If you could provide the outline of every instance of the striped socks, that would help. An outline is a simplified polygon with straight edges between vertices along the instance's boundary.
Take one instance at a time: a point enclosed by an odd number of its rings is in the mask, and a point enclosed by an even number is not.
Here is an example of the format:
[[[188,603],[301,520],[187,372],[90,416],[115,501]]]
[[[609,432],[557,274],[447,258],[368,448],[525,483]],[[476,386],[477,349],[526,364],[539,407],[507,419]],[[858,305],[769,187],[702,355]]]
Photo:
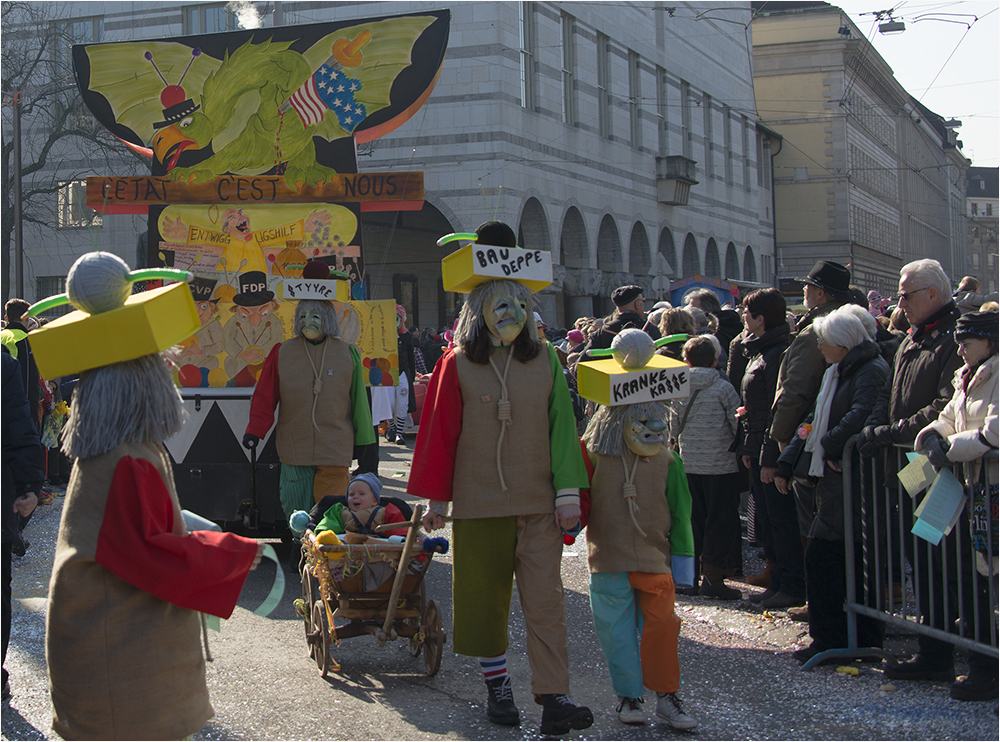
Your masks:
[[[479,657],[478,660],[485,679],[487,681],[497,679],[501,679],[507,676],[507,670],[506,653],[493,657]]]

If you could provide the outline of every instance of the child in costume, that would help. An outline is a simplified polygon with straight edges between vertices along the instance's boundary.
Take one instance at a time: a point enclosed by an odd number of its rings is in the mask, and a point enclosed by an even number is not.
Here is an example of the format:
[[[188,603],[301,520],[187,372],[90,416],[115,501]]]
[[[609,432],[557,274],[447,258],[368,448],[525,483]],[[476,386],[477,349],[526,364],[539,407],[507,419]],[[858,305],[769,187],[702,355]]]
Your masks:
[[[187,533],[176,493],[170,461],[162,442],[182,428],[182,401],[172,379],[169,352],[136,354],[138,325],[151,337],[157,321],[132,312],[138,303],[122,307],[132,281],[147,270],[130,274],[127,265],[113,254],[95,252],[78,259],[66,280],[69,300],[87,310],[65,316],[60,327],[39,330],[35,353],[40,369],[52,368],[56,375],[81,371],[63,435],[63,450],[74,462],[61,520],[50,586],[46,633],[46,652],[53,708],[53,729],[65,739],[179,739],[198,731],[214,714],[208,695],[201,641],[204,623],[198,612],[229,618],[248,572],[258,564],[263,547],[250,539],[214,532]],[[198,328],[197,314],[186,283],[143,294],[150,308],[173,296],[184,304],[185,312],[150,311],[150,317],[171,317],[156,328],[160,346],[171,346]],[[95,347],[112,362],[104,366],[65,357],[65,339],[75,337],[77,345]],[[98,329],[105,311],[114,313],[124,341],[116,342]],[[44,333],[56,333],[48,344]]]
[[[694,548],[691,524],[691,499],[682,461],[663,446],[667,405],[653,396],[652,401],[614,406],[599,405],[582,439],[591,473],[590,498],[584,497],[590,578],[590,598],[596,633],[608,664],[613,687],[620,700],[616,709],[622,723],[641,724],[647,720],[641,707],[645,687],[657,692],[656,715],[675,729],[693,729],[698,723],[684,712],[677,694],[680,684],[678,641],[681,622],[674,612],[675,583],[688,584],[693,580]],[[647,357],[626,368],[640,372],[652,356],[651,348]],[[581,382],[581,394],[599,402],[591,387]],[[580,363],[583,373],[599,362]],[[656,355],[657,363],[678,364]],[[616,338],[613,348],[626,338]]]
[[[431,500],[423,525],[429,532],[443,527],[450,502],[453,531],[454,566],[453,573],[454,644],[456,653],[479,658],[488,691],[487,717],[496,724],[517,725],[520,720],[507,670],[508,624],[513,579],[516,575],[527,632],[527,650],[536,702],[543,706],[541,733],[558,734],[591,726],[594,715],[570,696],[564,596],[560,574],[563,541],[560,527],[573,528],[579,521],[579,488],[587,483],[568,389],[554,348],[538,339],[533,315],[534,293],[517,281],[484,279],[471,292],[458,320],[454,348],[445,353],[437,364],[426,395],[407,492]],[[502,222],[487,222],[476,229],[476,244],[493,245],[508,256],[530,252],[516,249],[514,232]]]
[[[359,354],[356,346],[339,339],[339,324],[332,302],[324,300],[301,300],[297,304],[293,337],[274,346],[265,361],[252,398],[250,415],[243,442],[247,449],[255,447],[271,428],[277,406],[277,451],[282,464],[279,492],[282,507],[287,514],[307,508],[327,495],[340,495],[347,490],[354,447],[375,443],[375,437]],[[312,260],[303,269],[303,278],[326,281],[330,275],[328,265]]]

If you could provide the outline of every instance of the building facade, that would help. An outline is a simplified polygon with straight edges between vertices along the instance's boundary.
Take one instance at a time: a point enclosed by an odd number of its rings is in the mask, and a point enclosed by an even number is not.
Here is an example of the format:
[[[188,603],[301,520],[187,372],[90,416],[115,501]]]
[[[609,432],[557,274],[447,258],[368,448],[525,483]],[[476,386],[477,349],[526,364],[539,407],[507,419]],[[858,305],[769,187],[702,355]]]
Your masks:
[[[775,275],[771,169],[773,133],[755,122],[752,60],[748,45],[749,3],[616,4],[535,2],[445,3],[452,13],[449,45],[440,79],[423,108],[399,130],[358,149],[360,171],[423,171],[426,201],[422,210],[363,214],[362,230],[369,299],[395,297],[408,307],[411,324],[440,327],[454,317],[461,298],[442,291],[439,260],[451,249],[434,244],[444,233],[472,231],[482,222],[495,217],[514,226],[522,247],[552,251],[556,282],[542,294],[542,315],[551,324],[566,326],[577,317],[610,312],[610,292],[621,283],[641,283],[650,295],[666,295],[665,281],[697,274],[754,285],[772,285]],[[83,252],[97,248],[116,252],[132,265],[142,260],[144,216],[96,216],[82,204],[82,181],[88,175],[142,174],[143,165],[123,149],[119,156],[64,149],[29,177],[57,184],[48,203],[25,224],[25,295],[29,301],[59,291],[69,265]],[[52,24],[73,43],[159,38],[236,29],[240,21],[221,3],[94,2],[48,4]],[[267,3],[262,25],[289,25],[416,12],[426,3],[285,2]],[[40,129],[23,131],[25,139],[40,135]]]
[[[975,276],[982,284],[982,293],[995,293],[998,289],[998,245],[997,234],[1000,211],[1000,189],[998,183],[999,167],[970,167],[966,173],[966,188],[968,227],[967,275]]]
[[[897,83],[890,68],[843,11],[826,3],[753,4],[758,11],[753,22],[756,105],[764,122],[784,137],[775,160],[775,187],[779,277],[803,276],[818,259],[829,258],[850,266],[854,284],[889,295],[896,291],[900,266],[912,260],[929,256],[940,261],[948,275],[960,277],[965,266],[964,173],[969,165],[956,138],[956,122],[946,121],[917,102]]]

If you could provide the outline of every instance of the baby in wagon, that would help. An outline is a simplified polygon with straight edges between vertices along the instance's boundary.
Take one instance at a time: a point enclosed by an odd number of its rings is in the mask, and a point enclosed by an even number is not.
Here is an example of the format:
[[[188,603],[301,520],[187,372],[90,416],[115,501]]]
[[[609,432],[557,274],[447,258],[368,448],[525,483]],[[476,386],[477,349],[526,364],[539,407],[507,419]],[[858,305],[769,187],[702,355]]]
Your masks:
[[[377,534],[374,529],[379,525],[387,523],[407,523],[398,507],[390,503],[380,504],[380,493],[383,486],[377,475],[370,473],[363,473],[354,478],[349,485],[346,500],[346,509],[343,502],[335,502],[326,509],[313,531],[320,536],[326,531],[345,536],[344,540],[348,543],[363,543],[368,536],[378,536],[384,538],[392,535],[405,536],[407,532],[406,527]],[[315,508],[311,515],[317,515]]]

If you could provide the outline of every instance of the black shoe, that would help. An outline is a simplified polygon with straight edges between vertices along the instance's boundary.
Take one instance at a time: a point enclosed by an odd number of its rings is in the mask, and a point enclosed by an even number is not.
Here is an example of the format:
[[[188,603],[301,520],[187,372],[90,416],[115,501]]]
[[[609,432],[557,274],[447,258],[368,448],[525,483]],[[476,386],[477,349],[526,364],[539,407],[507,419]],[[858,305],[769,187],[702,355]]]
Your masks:
[[[405,439],[403,435],[398,432],[395,436],[394,442],[399,445],[406,445]]]
[[[700,595],[724,600],[738,600],[742,598],[742,593],[740,590],[727,586],[723,578],[713,582],[706,578],[702,582],[699,592]]]
[[[814,657],[830,648],[828,647],[821,647],[814,642],[810,645],[802,648],[792,653],[793,658],[801,664],[804,664]],[[848,662],[851,660],[832,658],[823,661],[819,664],[835,664],[839,662]]]
[[[970,672],[968,676],[952,684],[950,691],[950,697],[955,700],[966,701],[990,701],[998,699],[998,679],[996,675],[988,676],[976,675]]]
[[[895,667],[887,665],[884,671],[884,677],[895,680],[927,680],[943,682],[953,682],[955,678],[953,658],[948,658],[934,662],[930,661],[918,653],[909,660],[898,663]]]
[[[515,726],[520,722],[519,713],[513,701],[512,684],[509,676],[485,681],[488,692],[487,714],[490,721],[498,725]]]
[[[762,600],[769,599],[776,595],[778,591],[768,588],[762,593],[757,593],[753,594],[748,598],[751,603],[761,603]]]
[[[696,596],[700,594],[700,588],[697,584],[693,586],[686,586],[676,587],[675,593],[679,595],[692,596]]]
[[[593,724],[594,718],[590,709],[585,706],[580,705],[569,695],[545,694],[536,697],[536,702],[540,702],[543,707],[541,726],[541,733],[545,735],[559,735],[567,733],[572,729],[579,730],[587,729]]]
[[[806,600],[804,597],[800,598],[792,596],[786,593],[780,591],[770,597],[762,599],[759,604],[764,608],[779,610],[794,607],[802,606],[806,604]]]

